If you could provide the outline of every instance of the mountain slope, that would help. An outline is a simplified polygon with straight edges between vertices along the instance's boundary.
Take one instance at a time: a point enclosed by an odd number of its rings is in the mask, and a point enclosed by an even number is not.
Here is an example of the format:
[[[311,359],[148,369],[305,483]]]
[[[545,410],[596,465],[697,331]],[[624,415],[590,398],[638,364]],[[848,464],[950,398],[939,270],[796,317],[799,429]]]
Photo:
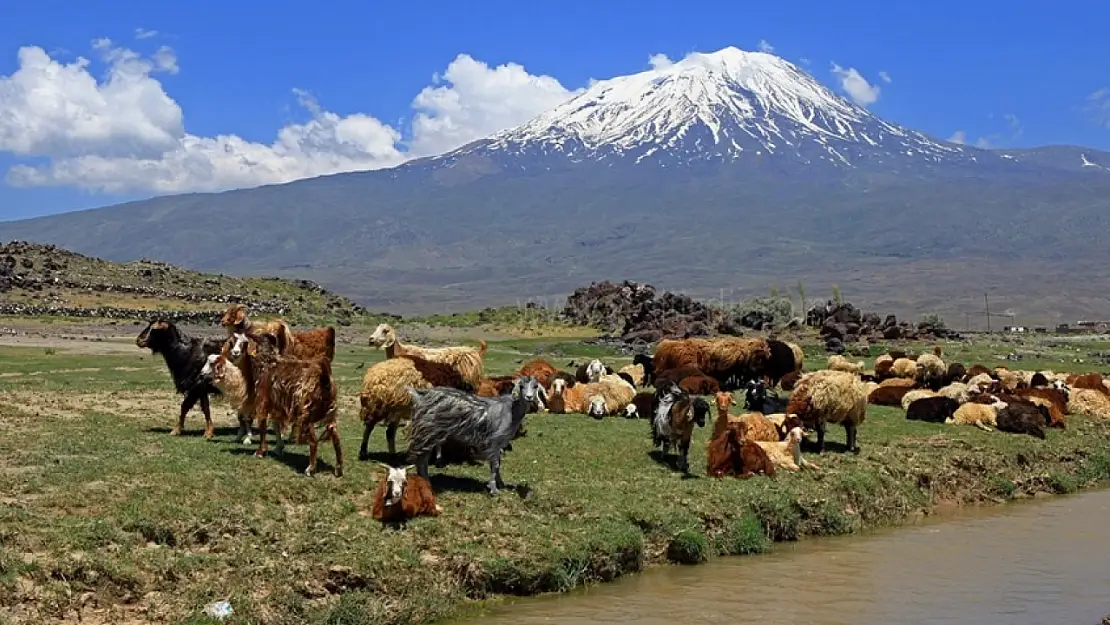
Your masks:
[[[375,309],[423,313],[558,295],[593,280],[629,278],[698,294],[764,293],[770,285],[790,286],[800,280],[821,292],[835,282],[853,299],[906,315],[927,310],[954,313],[980,309],[984,286],[1002,290],[1022,309],[1078,315],[1102,306],[1106,283],[1101,271],[1079,273],[1105,262],[1110,216],[1110,153],[1066,146],[996,152],[950,144],[892,124],[839,97],[793,65],[770,55],[726,49],[639,74],[602,81],[574,99],[520,126],[438,157],[417,160],[390,170],[339,175],[249,190],[167,197],[60,216],[0,224],[0,237],[44,241],[119,261],[149,256],[199,269],[237,273],[277,273],[316,280]]]

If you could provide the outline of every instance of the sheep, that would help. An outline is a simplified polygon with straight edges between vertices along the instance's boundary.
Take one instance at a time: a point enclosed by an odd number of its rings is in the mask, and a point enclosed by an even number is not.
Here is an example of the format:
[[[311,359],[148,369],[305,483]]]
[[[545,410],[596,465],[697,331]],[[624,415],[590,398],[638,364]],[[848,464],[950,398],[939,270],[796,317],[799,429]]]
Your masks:
[[[768,369],[774,354],[771,345],[766,339],[729,337],[711,341],[702,352],[699,365],[703,372],[722,383],[722,390],[733,390],[744,386],[748,381],[762,376]],[[793,352],[782,343],[776,341],[780,349],[785,348],[785,356],[789,358],[789,367],[779,373],[778,378],[793,370],[794,366]]]
[[[937,355],[931,354],[923,354],[916,360],[917,374],[916,379],[926,386],[935,387],[934,390],[939,389],[943,384],[948,371],[947,365]]]
[[[870,399],[871,393],[876,389],[881,385],[877,382],[871,381],[865,381],[864,383],[865,391]]]
[[[880,381],[891,376],[891,370],[895,359],[890,354],[885,354],[877,357],[874,364],[874,369],[875,377]]]
[[[453,346],[433,348],[401,343],[391,325],[382,322],[368,340],[370,345],[385,350],[387,358],[391,359],[401,355],[415,355],[429,361],[447,364],[455,368],[466,382],[476,389],[483,375],[483,359],[487,349],[487,343],[482,339],[479,347]]]
[[[603,398],[605,407],[605,414],[616,414],[625,409],[635,396],[635,390],[622,381],[616,383],[609,381],[605,381],[594,383],[580,383],[570,388],[561,380],[556,380],[553,384],[549,399],[549,411],[555,413],[576,413],[587,414],[592,400],[596,396]]]
[[[134,344],[141,349],[150,349],[152,354],[161,354],[173,380],[176,391],[183,396],[177,423],[169,434],[176,436],[181,435],[187,413],[199,402],[206,424],[204,435],[208,440],[214,438],[214,428],[211,416],[209,397],[220,394],[220,390],[200,375],[208,356],[220,353],[224,339],[191,337],[181,330],[170,320],[157,317],[150,321],[144,330],[137,337]],[[249,436],[249,420],[244,424],[244,416],[240,414],[240,437]]]
[[[578,366],[575,373],[575,380],[579,383],[588,383],[592,381],[598,381],[602,375],[611,375],[614,373],[612,369],[597,359],[594,359],[589,362]]]
[[[408,475],[407,471],[413,469],[412,465],[398,469],[381,463],[385,472],[380,481],[374,494],[371,515],[373,519],[384,523],[395,524],[402,523],[419,516],[438,516],[443,509],[437,504],[434,492],[429,482],[419,475]]]
[[[563,380],[567,387],[573,387],[578,383],[574,375],[563,371],[558,371],[553,376],[547,388],[550,390],[554,384],[556,380]]]
[[[1068,407],[1068,413],[1104,420],[1110,419],[1110,397],[1099,391],[1091,389],[1075,389],[1069,394]]]
[[[710,377],[702,375],[686,376],[679,382],[679,386],[686,392],[692,395],[712,395],[721,391],[719,383],[714,379]]]
[[[791,342],[786,342],[785,345],[791,350],[794,361],[794,367],[792,373],[796,378],[799,377],[804,367],[804,350],[798,345]]]
[[[1022,381],[1020,375],[1007,369],[1004,367],[999,367],[995,369],[994,373],[1001,385],[1001,387],[1007,391],[1012,391],[1018,388]]]
[[[943,396],[932,396],[918,399],[909,404],[906,415],[906,419],[936,423],[943,423],[954,415],[960,404],[954,399]]]
[[[902,397],[901,406],[903,410],[907,410],[910,404],[918,399],[937,396],[937,393],[928,389],[915,389],[908,392]]]
[[[1102,393],[1110,397],[1110,391],[1103,382],[1102,376],[1097,373],[1091,373],[1087,374],[1081,374],[1069,375],[1066,380],[1066,384],[1073,389],[1081,389],[1094,390]]]
[[[627,376],[629,381],[635,386],[640,387],[644,386],[645,372],[644,366],[641,364],[631,364],[623,367],[619,370],[618,375]]]
[[[833,354],[828,357],[828,361],[827,368],[831,370],[847,372],[848,373],[858,374],[862,372],[864,365],[863,361],[858,361],[857,363],[853,363],[841,355]]]
[[[728,475],[733,475],[745,479],[758,474],[774,477],[775,467],[766,451],[756,443],[744,438],[742,424],[725,424],[720,435],[710,440],[707,446],[707,475],[718,478]]]
[[[693,338],[676,340],[666,339],[659,343],[652,360],[654,373],[658,373],[684,366],[692,366],[700,369],[702,357],[702,353],[708,347],[710,340]],[[660,384],[653,382],[655,388],[661,388]]]
[[[913,360],[906,358],[900,358],[895,360],[891,366],[890,373],[892,377],[907,379],[917,379],[918,375],[917,363]]]
[[[996,426],[997,410],[1006,405],[999,401],[995,401],[991,404],[971,402],[962,405],[954,412],[952,417],[945,420],[945,424],[966,425],[973,425],[987,432],[993,431],[991,426]]]
[[[1036,372],[1032,377],[1029,384],[1031,388],[1049,387],[1049,381],[1047,377],[1041,372]]]
[[[780,381],[779,387],[785,391],[793,391],[798,380],[801,376],[801,372],[793,372],[784,376]]]
[[[908,386],[884,386],[881,384],[867,395],[867,403],[875,405],[886,406],[901,406],[903,398],[913,389]],[[868,386],[864,386],[864,393]]]
[[[769,350],[769,357],[763,364],[761,369],[757,369],[756,377],[765,376],[772,386],[779,384],[784,376],[799,373],[804,363],[804,354],[799,346],[774,339],[767,339],[766,343]]]
[[[955,362],[948,365],[945,377],[945,386],[948,386],[954,383],[962,382],[966,377],[967,372],[966,367],[961,363]]]
[[[477,389],[475,392],[478,396],[487,397],[494,397],[506,394],[510,392],[516,378],[515,376],[497,376],[490,378],[483,377],[480,381]]]
[[[688,474],[689,468],[688,454],[694,426],[705,427],[705,415],[695,410],[693,398],[674,384],[661,395],[652,423],[653,442],[657,445],[662,444],[663,457],[667,457],[671,443],[675,443],[681,452],[678,467],[684,474]]]
[[[530,376],[535,377],[542,387],[548,388],[556,375],[560,372],[552,365],[544,359],[536,358],[523,364],[517,371],[517,376]]]
[[[227,309],[221,318],[220,325],[226,329],[229,338],[235,334],[269,334],[278,338],[279,354],[302,359],[307,359],[317,356],[323,356],[331,363],[334,359],[336,340],[336,331],[332,326],[304,331],[294,332],[285,321],[280,319],[254,323],[247,316],[246,307],[241,304],[234,304]]]
[[[668,370],[657,370],[654,376],[653,384],[656,389],[669,387],[673,383],[678,383],[686,377],[699,376],[709,377],[695,365],[684,365],[680,367]]]
[[[801,454],[801,442],[804,435],[802,427],[794,427],[788,433],[786,439],[782,441],[770,442],[755,441],[755,444],[764,450],[776,469],[783,469],[796,472],[802,468],[818,469],[817,465],[804,459]]]
[[[1057,388],[1036,387],[1027,389],[1020,389],[1014,392],[1017,396],[1026,398],[1038,405],[1045,406],[1049,412],[1049,426],[1061,429],[1066,429],[1066,420],[1065,416],[1068,410],[1068,392]]]
[[[1043,428],[1049,422],[1048,412],[1045,408],[1033,405],[1013,402],[1008,402],[1004,408],[997,410],[996,417],[997,430],[1017,434],[1027,434],[1043,440],[1047,438]]]
[[[974,364],[967,369],[966,380],[968,381],[977,376],[984,374],[991,375],[991,370],[983,365],[979,364]]]
[[[497,495],[504,484],[501,473],[501,455],[521,426],[530,404],[536,399],[539,386],[535,377],[523,376],[518,379],[510,397],[483,398],[452,388],[436,387],[425,389],[406,387],[413,400],[413,414],[409,429],[410,446],[408,451],[410,462],[416,462],[418,475],[428,480],[428,462],[434,449],[451,438],[474,448],[476,455],[485,459],[489,464],[491,474],[486,486],[491,495]]]
[[[273,416],[278,431],[277,454],[282,454],[284,443],[281,432],[285,423],[289,423],[297,443],[308,442],[309,454],[305,475],[310,476],[315,474],[318,442],[315,427],[321,425],[325,428],[324,440],[331,439],[335,454],[335,477],[342,477],[343,461],[337,421],[337,390],[332,374],[330,361],[323,355],[305,360],[280,356],[268,341],[251,339],[248,344],[247,355],[256,366],[255,403],[255,416],[259,423],[260,441],[256,456],[263,457],[268,451],[266,437],[268,420]]]
[[[778,440],[785,440],[789,431],[796,427],[803,428],[804,424],[797,415],[788,415],[784,413],[776,413],[763,416],[763,418],[774,426],[778,433]]]
[[[586,414],[599,419],[605,416],[618,414],[625,410],[635,397],[635,390],[627,385],[604,381],[584,385],[584,391],[588,399]]]
[[[390,457],[396,457],[396,433],[401,424],[410,419],[412,412],[411,396],[405,391],[406,387],[428,388],[435,386],[450,387],[468,391],[474,390],[455,368],[445,363],[429,361],[414,355],[402,355],[375,364],[367,369],[364,375],[360,392],[360,410],[359,417],[364,426],[359,455],[360,461],[369,459],[368,445],[369,437],[377,424],[384,422],[387,426],[386,435]]]
[[[968,379],[967,384],[968,389],[972,391],[978,391],[980,392],[992,386],[997,381],[988,373],[978,373]]]
[[[854,453],[858,453],[857,428],[865,420],[868,397],[865,393],[864,383],[855,375],[828,370],[809,373],[800,380],[797,388],[792,396],[785,413],[797,415],[804,422],[817,430],[818,437],[817,448],[819,453],[823,451],[826,423],[840,423],[845,427],[848,449]]]
[[[657,394],[649,391],[643,391],[636,394],[633,399],[625,408],[625,415],[629,418],[651,418],[654,414],[657,401]]]
[[[640,366],[642,370],[641,386],[653,386],[655,369],[652,357],[646,354],[638,353],[633,357],[632,366]]]
[[[938,392],[939,395],[955,400],[959,404],[963,404],[969,402],[969,389],[968,385],[961,382],[952,382],[946,386],[941,388]]]

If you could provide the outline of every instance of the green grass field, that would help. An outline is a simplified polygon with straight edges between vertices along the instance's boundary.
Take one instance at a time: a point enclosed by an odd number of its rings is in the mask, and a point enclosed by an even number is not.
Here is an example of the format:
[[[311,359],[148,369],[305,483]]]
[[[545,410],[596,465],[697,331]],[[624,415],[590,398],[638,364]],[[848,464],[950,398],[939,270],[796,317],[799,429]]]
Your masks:
[[[284,457],[254,458],[252,448],[234,443],[235,420],[225,403],[216,402],[217,438],[205,441],[201,413],[190,414],[183,437],[168,436],[179,406],[162,361],[143,350],[103,355],[44,349],[0,348],[0,622],[130,623],[140,621],[206,623],[203,606],[227,598],[235,612],[225,623],[414,623],[449,617],[500,596],[562,591],[668,562],[765,551],[775,542],[901,523],[940,504],[997,502],[1041,492],[1066,493],[1110,477],[1110,424],[1072,417],[1066,431],[1051,430],[1047,441],[962,427],[907,422],[900,410],[872,407],[860,431],[861,455],[842,454],[843,429],[830,427],[830,451],[811,457],[822,471],[747,480],[684,477],[652,456],[648,422],[613,418],[599,421],[579,415],[531,415],[502,468],[510,489],[494,500],[484,493],[487,467],[456,465],[432,474],[443,516],[417,519],[401,530],[385,529],[370,518],[370,496],[380,475],[374,462],[358,462],[357,394],[364,368],[382,357],[366,348],[343,345],[335,359],[342,400],[341,433],[347,461],[342,479],[330,475],[331,447],[321,445],[319,475],[305,478],[306,446],[288,446]],[[1029,354],[1013,367],[1092,370],[1096,364],[1071,362],[1108,346],[1097,342],[999,343],[945,345],[947,357],[988,364],[1017,349]],[[615,366],[629,361],[569,338],[508,340],[491,343],[486,362],[489,374],[507,373],[539,353],[557,366],[599,355]],[[703,474],[707,430],[701,429],[691,450],[691,468]],[[370,442],[377,459],[385,459],[384,432],[378,429]],[[807,349],[809,369],[823,365],[823,353]]]

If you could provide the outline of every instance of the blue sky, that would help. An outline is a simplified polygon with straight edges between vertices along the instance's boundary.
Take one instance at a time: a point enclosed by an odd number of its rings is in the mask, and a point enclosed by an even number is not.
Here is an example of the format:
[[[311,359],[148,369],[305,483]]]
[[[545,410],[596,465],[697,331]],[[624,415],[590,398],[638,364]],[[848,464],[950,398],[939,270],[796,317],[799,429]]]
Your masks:
[[[868,108],[882,117],[936,136],[997,147],[1071,143],[1110,150],[1110,51],[1110,2],[1081,1],[1051,5],[1040,2],[788,2],[502,2],[223,2],[199,2],[45,1],[7,4],[0,25],[0,219],[11,219],[103,205],[160,194],[248,186],[326,172],[387,166],[519,123],[598,79],[645,70],[653,53],[677,59],[692,51],[709,52],[730,45],[753,51],[763,43],[843,93],[832,64],[856,70],[867,86],[879,88]],[[62,70],[81,56],[90,63]],[[112,86],[97,83],[116,73]]]

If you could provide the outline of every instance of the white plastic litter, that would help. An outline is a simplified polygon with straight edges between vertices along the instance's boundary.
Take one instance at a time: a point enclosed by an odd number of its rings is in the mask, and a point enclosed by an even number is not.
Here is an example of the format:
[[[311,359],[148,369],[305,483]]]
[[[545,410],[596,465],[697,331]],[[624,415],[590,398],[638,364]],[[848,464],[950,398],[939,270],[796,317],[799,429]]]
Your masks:
[[[205,610],[205,614],[217,620],[223,620],[232,614],[233,610],[230,602],[225,600],[210,604]]]

